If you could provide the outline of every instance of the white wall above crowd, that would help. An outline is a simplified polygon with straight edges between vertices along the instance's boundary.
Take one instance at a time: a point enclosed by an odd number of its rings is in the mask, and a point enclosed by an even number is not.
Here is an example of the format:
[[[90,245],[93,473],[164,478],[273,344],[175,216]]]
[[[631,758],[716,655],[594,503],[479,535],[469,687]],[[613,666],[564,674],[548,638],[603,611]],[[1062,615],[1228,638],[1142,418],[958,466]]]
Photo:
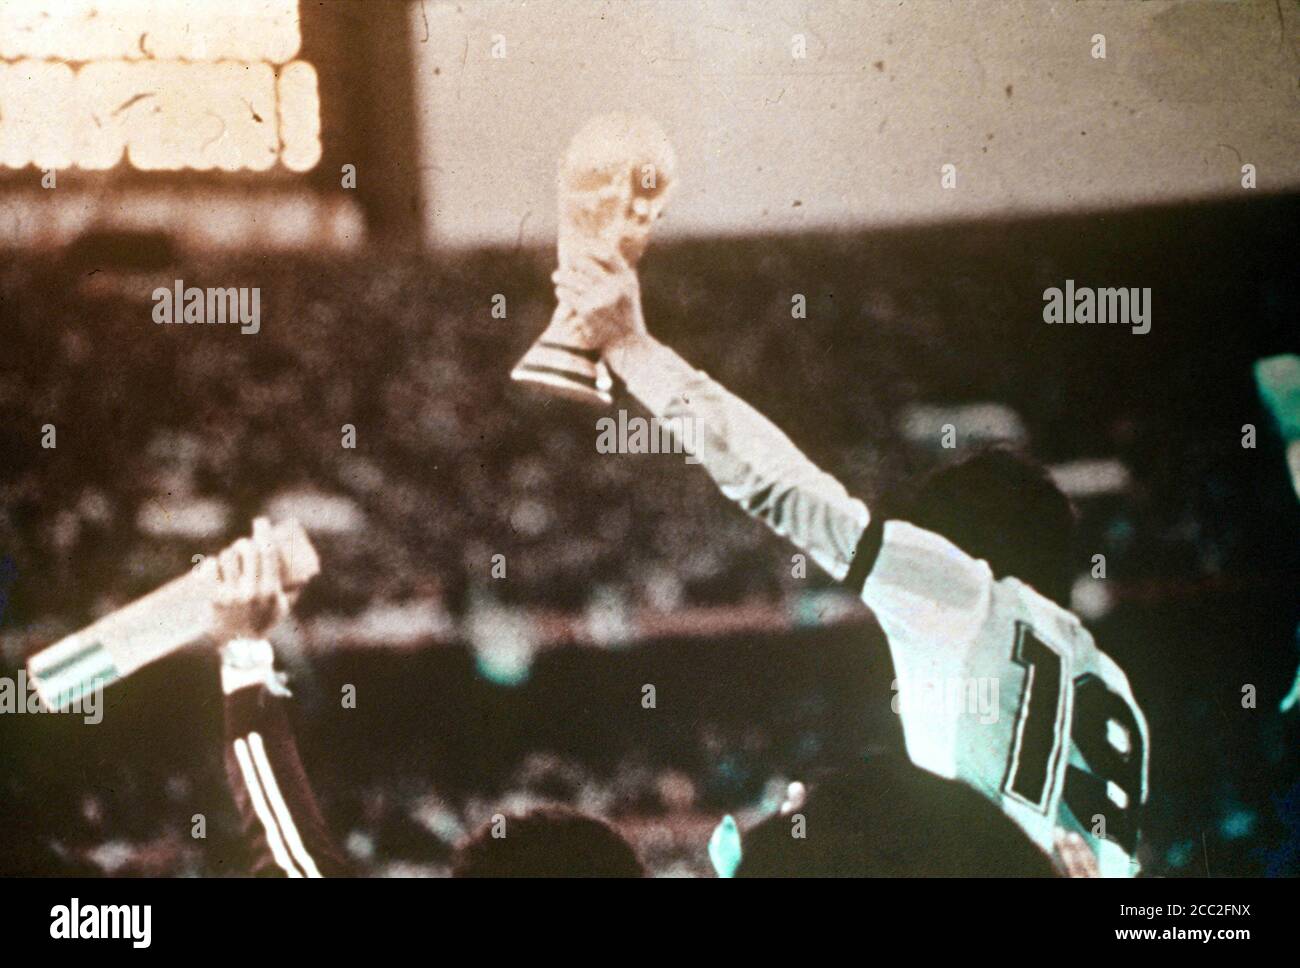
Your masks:
[[[411,6],[428,242],[455,245],[535,243],[555,235],[554,169],[568,137],[593,113],[615,110],[652,114],[664,125],[677,148],[682,183],[664,226],[665,234],[759,233],[1111,207],[1242,193],[1242,165],[1255,165],[1257,191],[1280,191],[1300,186],[1296,74],[1298,11],[1266,0],[1193,3],[975,0],[963,3],[862,0],[556,0],[460,3],[428,0]],[[955,165],[955,188],[942,188],[943,165]]]

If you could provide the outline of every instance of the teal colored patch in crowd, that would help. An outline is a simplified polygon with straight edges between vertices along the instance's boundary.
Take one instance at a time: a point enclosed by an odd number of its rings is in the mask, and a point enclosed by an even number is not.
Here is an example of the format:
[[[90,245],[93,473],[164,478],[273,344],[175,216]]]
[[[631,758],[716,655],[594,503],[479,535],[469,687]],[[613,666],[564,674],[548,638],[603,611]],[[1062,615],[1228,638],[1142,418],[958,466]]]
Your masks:
[[[1254,366],[1256,383],[1263,403],[1277,422],[1279,430],[1285,440],[1290,441],[1300,440],[1300,355],[1286,354],[1259,359]]]
[[[734,818],[728,813],[713,831],[708,844],[708,854],[714,870],[720,878],[733,878],[741,862],[743,854],[739,828]]]

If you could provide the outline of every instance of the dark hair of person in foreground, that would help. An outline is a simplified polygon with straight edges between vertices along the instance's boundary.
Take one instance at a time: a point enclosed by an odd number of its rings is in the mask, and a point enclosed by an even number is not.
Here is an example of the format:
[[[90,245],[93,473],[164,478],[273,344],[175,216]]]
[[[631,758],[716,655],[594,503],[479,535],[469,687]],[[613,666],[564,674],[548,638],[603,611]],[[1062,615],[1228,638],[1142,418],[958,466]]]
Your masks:
[[[1076,509],[1040,463],[1003,447],[993,447],[930,473],[904,492],[897,494],[892,516],[942,535],[969,555],[987,562],[998,580],[1012,575],[1064,608],[1068,608],[1072,575],[1071,547],[1076,524]]]
[[[738,876],[1058,876],[1050,860],[998,807],[963,783],[943,779],[918,768],[901,757],[882,757],[826,778],[811,787],[805,803],[790,815],[774,815],[743,834],[743,853]],[[803,816],[805,837],[792,836],[797,816]]]
[[[504,836],[494,836],[494,824],[490,821],[483,824],[457,849],[452,865],[452,877],[642,877],[645,871],[631,845],[612,827],[601,819],[561,806],[548,806],[504,817]]]

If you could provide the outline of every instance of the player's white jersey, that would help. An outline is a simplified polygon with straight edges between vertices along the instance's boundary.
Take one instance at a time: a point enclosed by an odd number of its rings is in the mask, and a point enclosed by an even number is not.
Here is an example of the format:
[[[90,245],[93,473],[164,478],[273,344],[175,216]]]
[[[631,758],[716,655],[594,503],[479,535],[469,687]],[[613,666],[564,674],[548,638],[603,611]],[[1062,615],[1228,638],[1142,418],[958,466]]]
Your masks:
[[[862,592],[888,637],[896,674],[897,701],[909,757],[919,766],[944,777],[962,780],[994,800],[1049,854],[1057,827],[1082,834],[1096,853],[1103,876],[1133,875],[1138,813],[1146,797],[1147,729],[1123,671],[1097,648],[1077,618],[1013,577],[995,581],[986,563],[972,559],[939,535],[902,522],[886,522],[879,552]]]
[[[987,565],[974,559],[937,534],[900,522],[873,522],[864,503],[850,495],[838,480],[820,470],[765,417],[663,345],[645,338],[622,345],[609,355],[609,363],[653,414],[694,424],[695,455],[726,496],[804,551],[835,578],[862,592],[888,637],[898,680],[898,700],[909,757],[921,768],[968,783],[1000,805],[1040,847],[1051,854],[1056,827],[1081,833],[1096,853],[1103,875],[1132,874],[1138,811],[1146,796],[1147,732],[1123,672],[1099,650],[1075,617],[1013,578],[995,581]]]

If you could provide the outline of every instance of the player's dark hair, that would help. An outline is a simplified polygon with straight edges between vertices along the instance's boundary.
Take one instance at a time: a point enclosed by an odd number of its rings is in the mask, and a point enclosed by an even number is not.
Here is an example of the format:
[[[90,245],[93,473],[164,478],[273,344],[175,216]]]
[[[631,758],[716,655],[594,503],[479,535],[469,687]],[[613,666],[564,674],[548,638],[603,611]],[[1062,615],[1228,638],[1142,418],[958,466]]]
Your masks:
[[[546,806],[520,814],[505,814],[503,825],[486,822],[458,847],[452,865],[452,877],[641,877],[646,873],[633,848],[617,831],[601,819],[561,806]]]
[[[1075,508],[1041,464],[1005,448],[997,446],[930,473],[904,499],[893,515],[944,537],[972,556],[986,561],[997,578],[1014,576],[1060,605],[1068,609],[1072,577],[1071,548],[1076,521]]]
[[[881,757],[813,784],[804,805],[790,816],[775,815],[742,834],[742,860],[736,876],[1058,876],[1050,860],[997,806],[963,783],[943,779],[918,768],[902,757]],[[798,817],[803,820],[803,837],[794,837]]]

